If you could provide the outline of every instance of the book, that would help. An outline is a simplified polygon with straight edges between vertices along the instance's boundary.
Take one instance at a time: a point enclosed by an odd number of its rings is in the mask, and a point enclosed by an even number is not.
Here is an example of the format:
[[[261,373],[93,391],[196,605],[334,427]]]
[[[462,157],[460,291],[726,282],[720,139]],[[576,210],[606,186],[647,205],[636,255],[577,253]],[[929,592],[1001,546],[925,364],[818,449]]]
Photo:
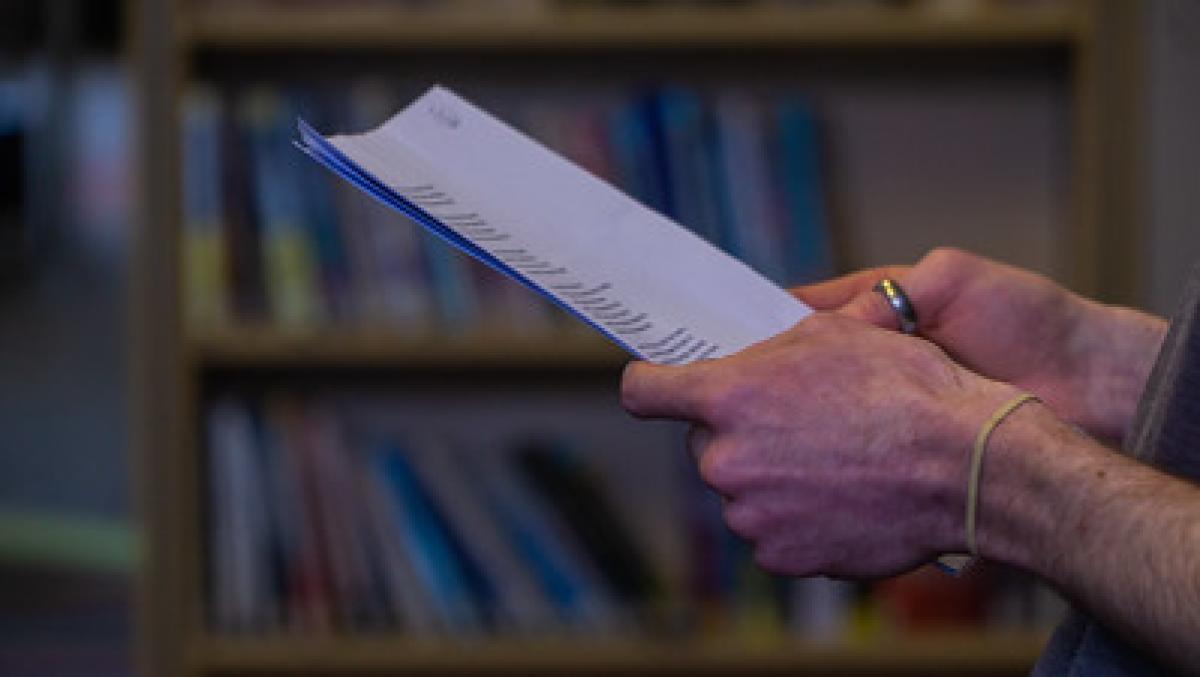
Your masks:
[[[402,632],[414,638],[543,637],[618,637],[638,633],[732,637],[749,645],[777,641],[785,630],[805,639],[836,641],[890,629],[914,633],[966,622],[1011,629],[1045,627],[1062,604],[1030,579],[984,568],[954,582],[926,573],[870,587],[821,579],[786,581],[770,578],[754,567],[748,547],[723,526],[719,498],[704,490],[692,467],[672,471],[683,455],[613,465],[612,448],[593,436],[493,435],[480,439],[378,416],[394,410],[394,401],[365,396],[267,394],[263,396],[215,392],[204,415],[207,445],[208,617],[215,632],[227,635],[324,636],[345,633]],[[652,521],[670,514],[681,537],[679,560],[657,547],[663,533]],[[677,588],[678,598],[663,606],[667,585]],[[631,485],[653,495],[634,500],[627,491]],[[675,480],[689,491],[675,492],[665,484]]]
[[[398,441],[384,442],[373,458],[377,471],[383,476],[394,499],[393,505],[406,551],[412,553],[415,571],[427,590],[444,627],[459,635],[476,635],[483,629],[490,611],[487,602],[494,594],[480,578],[476,563],[468,559],[459,541],[450,532],[444,518],[425,487],[420,482]]]
[[[408,456],[417,476],[429,490],[431,498],[446,518],[449,527],[457,536],[468,556],[477,564],[495,594],[494,605],[496,625],[499,629],[522,634],[544,633],[553,628],[556,620],[550,603],[529,569],[525,566],[514,542],[507,538],[494,513],[485,502],[483,494],[471,486],[458,456],[450,446],[435,438],[430,438],[413,447]]]
[[[226,213],[220,188],[222,99],[208,88],[197,88],[189,93],[183,109],[182,127],[183,143],[181,155],[184,166],[182,247],[189,320],[201,324],[215,324],[225,320],[228,314],[227,265],[226,227],[223,222]]]
[[[335,602],[330,582],[329,551],[330,544],[323,540],[323,531],[320,525],[319,487],[324,477],[313,471],[308,445],[312,442],[305,433],[302,404],[291,398],[276,398],[267,404],[266,436],[268,444],[279,445],[274,455],[274,467],[280,474],[273,489],[282,501],[277,513],[285,520],[280,525],[288,559],[286,588],[287,602],[287,626],[307,631],[326,632],[332,627]]]
[[[267,521],[258,501],[258,489],[262,483],[262,470],[256,448],[253,421],[249,412],[236,400],[222,400],[212,407],[207,416],[208,433],[212,451],[209,462],[213,519],[213,557],[211,561],[211,584],[215,592],[214,622],[236,632],[247,632],[261,629],[267,625],[270,614],[268,559],[262,556],[267,547]]]
[[[261,84],[245,87],[197,83],[184,99],[180,140],[183,160],[185,308],[190,325],[201,331],[231,323],[267,323],[282,331],[339,328],[425,334],[458,333],[546,337],[590,330],[519,284],[465,258],[419,228],[398,227],[399,216],[385,204],[363,199],[354,185],[285,157],[288,167],[279,168],[276,149],[291,154],[292,111],[321,129],[367,130],[385,120],[401,105],[395,85],[374,77],[346,84],[309,86]],[[830,266],[826,217],[800,218],[799,210],[823,206],[821,126],[808,124],[809,136],[797,135],[786,111],[798,107],[809,120],[820,122],[820,112],[795,91],[765,96],[737,89],[702,90],[666,83],[627,91],[588,88],[563,94],[494,92],[487,102],[533,138],[648,206],[713,239],[723,249],[775,283],[794,282],[821,276],[790,253],[807,248],[818,261]],[[663,113],[673,99],[694,123],[687,134],[666,134]],[[295,289],[310,307],[309,320],[298,321],[278,292]],[[266,221],[279,194],[295,196],[288,220]],[[258,164],[270,165],[271,180],[259,182]],[[671,185],[711,186],[671,192]],[[689,153],[687,138],[704,147]],[[788,153],[808,164],[786,162]],[[261,139],[272,153],[258,152]],[[820,230],[807,236],[803,229],[813,226]],[[693,215],[716,214],[716,221]]]
[[[241,114],[248,130],[256,193],[257,213],[261,220],[265,283],[271,312],[282,325],[294,327],[307,327],[316,323],[322,314],[315,250],[304,205],[305,193],[295,180],[296,168],[281,155],[286,147],[281,126],[278,122],[290,107],[284,98],[272,90],[263,89],[252,92],[244,102]]]
[[[726,218],[730,223],[728,242],[730,252],[773,281],[780,283],[786,279],[783,241],[784,229],[781,224],[773,193],[767,140],[761,112],[754,101],[743,95],[729,94],[718,98],[715,114],[719,140],[721,180],[725,195]]]
[[[511,542],[554,606],[566,629],[591,633],[618,630],[624,623],[619,602],[605,583],[596,565],[582,549],[561,516],[543,504],[511,464],[493,449],[470,452],[466,459],[473,471],[464,475],[466,480],[494,514],[505,537]]]
[[[811,282],[827,278],[834,273],[833,265],[832,244],[827,226],[826,206],[822,189],[818,123],[811,107],[799,101],[790,101],[781,105],[779,111],[779,139],[781,152],[782,178],[786,185],[781,192],[788,203],[787,212],[791,219],[790,237],[787,243],[790,278],[798,282]]]
[[[629,532],[617,518],[616,513],[596,480],[584,465],[561,448],[534,441],[518,448],[517,465],[528,485],[540,495],[545,504],[561,516],[583,550],[596,564],[618,599],[628,604],[649,599],[657,593],[657,582]]]
[[[243,95],[237,95],[221,116],[220,143],[219,153],[224,163],[219,174],[225,212],[227,262],[229,273],[228,283],[233,295],[230,314],[240,321],[261,319],[269,310],[263,260],[263,230],[255,205],[257,193],[262,189],[256,183],[248,120],[242,109],[248,106]]]
[[[360,135],[324,137],[301,119],[297,146],[318,162],[382,202],[399,211],[455,247],[558,304],[637,357],[661,363],[681,363],[729,355],[788,329],[811,312],[803,303],[756,272],[687,229],[643,205],[444,88],[434,87],[377,129]]]

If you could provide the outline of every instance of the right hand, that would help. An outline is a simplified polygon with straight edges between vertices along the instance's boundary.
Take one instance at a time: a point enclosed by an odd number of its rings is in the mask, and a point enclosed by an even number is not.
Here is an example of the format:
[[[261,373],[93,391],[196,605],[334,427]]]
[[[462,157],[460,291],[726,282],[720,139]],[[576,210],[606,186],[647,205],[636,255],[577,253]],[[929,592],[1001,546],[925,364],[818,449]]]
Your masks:
[[[896,314],[872,288],[882,277],[896,278],[910,298],[918,314],[918,333],[941,346],[954,360],[987,377],[1012,384],[1038,395],[1060,416],[1098,437],[1119,440],[1127,429],[1167,326],[1163,320],[1129,309],[1106,306],[1078,296],[1042,276],[954,249],[938,248],[913,265],[875,268],[792,290],[796,296],[817,310],[834,310],[885,328],[897,328]]]

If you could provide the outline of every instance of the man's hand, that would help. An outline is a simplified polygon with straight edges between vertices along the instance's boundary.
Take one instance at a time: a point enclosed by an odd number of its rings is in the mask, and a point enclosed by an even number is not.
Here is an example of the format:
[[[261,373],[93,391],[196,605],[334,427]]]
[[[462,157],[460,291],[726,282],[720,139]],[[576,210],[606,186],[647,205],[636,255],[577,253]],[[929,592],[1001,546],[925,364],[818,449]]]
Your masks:
[[[689,442],[705,482],[726,498],[725,518],[732,531],[755,543],[756,561],[765,569],[782,574],[872,577],[900,573],[943,553],[964,548],[963,517],[970,445],[980,424],[1016,390],[962,369],[933,344],[833,313],[815,313],[787,332],[730,357],[683,366],[666,366],[637,362],[627,367],[622,384],[623,405],[636,416],[684,419],[695,424]]]
[[[1117,441],[1124,436],[1166,329],[1166,322],[1133,310],[1102,305],[1075,295],[1042,276],[951,249],[936,249],[912,267],[889,267],[862,271],[837,279],[792,290],[796,296],[818,310],[835,310],[882,327],[895,328],[898,320],[879,294],[870,290],[881,277],[892,277],[901,283],[917,310],[920,334],[941,346],[954,359],[973,371],[1038,394],[1058,415],[1098,437]]]

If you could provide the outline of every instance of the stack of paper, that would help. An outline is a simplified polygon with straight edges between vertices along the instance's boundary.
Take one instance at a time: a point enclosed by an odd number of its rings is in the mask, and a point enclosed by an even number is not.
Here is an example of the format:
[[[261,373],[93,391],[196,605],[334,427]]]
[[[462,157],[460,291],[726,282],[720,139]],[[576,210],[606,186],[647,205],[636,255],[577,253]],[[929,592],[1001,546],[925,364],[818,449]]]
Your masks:
[[[728,355],[786,330],[811,312],[809,308],[762,276],[679,225],[648,208],[445,89],[436,86],[380,127],[363,135],[324,137],[301,121],[299,147],[322,164],[468,254],[559,304],[641,359],[674,364]]]

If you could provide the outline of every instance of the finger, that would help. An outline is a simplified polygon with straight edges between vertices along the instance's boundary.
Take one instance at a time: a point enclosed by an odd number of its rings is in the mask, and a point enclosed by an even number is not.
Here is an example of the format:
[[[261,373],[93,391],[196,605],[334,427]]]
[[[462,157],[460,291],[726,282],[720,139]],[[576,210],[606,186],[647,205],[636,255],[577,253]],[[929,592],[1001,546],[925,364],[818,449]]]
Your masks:
[[[957,271],[932,266],[923,261],[912,267],[895,267],[887,269],[895,272],[880,277],[890,277],[898,283],[908,298],[917,319],[917,332],[928,337],[931,332],[936,332],[942,313],[953,296],[962,286],[965,281]],[[839,310],[841,314],[856,318],[886,329],[898,330],[900,326],[898,313],[888,302],[884,295],[875,289],[873,284],[860,293]]]
[[[862,292],[840,309],[840,313],[846,316],[858,319],[881,328],[896,330],[900,329],[899,317],[895,309],[890,305],[885,297],[873,287],[869,290]],[[919,323],[921,319],[919,313],[917,317]]]
[[[885,266],[876,268],[866,269],[814,284],[799,286],[790,290],[793,295],[816,310],[835,310],[841,308],[864,292],[869,291],[882,277],[898,277],[908,270],[908,266]]]
[[[703,381],[705,368],[703,363],[684,365],[662,365],[641,361],[634,361],[627,365],[622,376],[621,389],[621,405],[630,413],[640,418],[667,418],[700,421],[700,388]]]

